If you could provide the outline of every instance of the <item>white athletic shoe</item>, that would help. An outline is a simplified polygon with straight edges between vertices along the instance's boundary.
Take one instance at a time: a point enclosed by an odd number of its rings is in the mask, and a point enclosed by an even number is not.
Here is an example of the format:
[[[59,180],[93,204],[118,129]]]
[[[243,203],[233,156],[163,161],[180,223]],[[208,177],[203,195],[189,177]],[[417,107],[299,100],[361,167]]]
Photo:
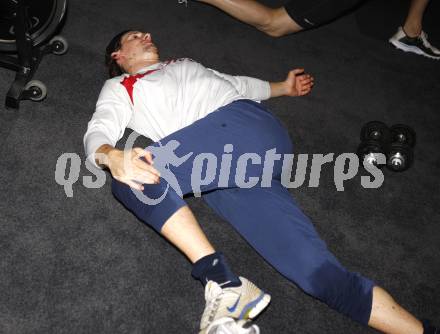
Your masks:
[[[239,320],[253,319],[267,307],[271,299],[270,295],[265,293],[246,278],[240,277],[242,285],[238,287],[231,287],[222,289],[215,281],[209,281],[205,288],[205,295],[206,305],[202,317],[200,328],[200,334],[208,334],[210,327],[216,320],[227,317]]]
[[[221,318],[215,321],[209,326],[205,332],[207,334],[259,334],[260,331],[257,325],[253,325],[248,328],[248,322],[244,320],[237,321],[229,317],[224,317],[226,318]]]
[[[183,4],[184,3],[187,8],[188,2],[188,0],[178,0],[179,5],[180,4]]]
[[[429,43],[427,34],[423,30],[419,36],[413,38],[406,35],[402,27],[399,27],[395,35],[394,35],[388,40],[392,44],[397,48],[406,52],[410,52],[427,57],[433,59],[440,60],[440,50],[435,47]]]

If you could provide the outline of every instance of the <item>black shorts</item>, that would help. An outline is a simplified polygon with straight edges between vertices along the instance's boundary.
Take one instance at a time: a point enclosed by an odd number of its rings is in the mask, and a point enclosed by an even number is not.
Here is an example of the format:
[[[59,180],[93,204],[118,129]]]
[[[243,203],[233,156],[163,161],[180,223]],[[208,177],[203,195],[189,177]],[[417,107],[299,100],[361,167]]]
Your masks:
[[[320,26],[333,20],[341,16],[359,5],[364,0],[290,0],[284,7],[291,18],[299,25],[303,28],[307,29]]]

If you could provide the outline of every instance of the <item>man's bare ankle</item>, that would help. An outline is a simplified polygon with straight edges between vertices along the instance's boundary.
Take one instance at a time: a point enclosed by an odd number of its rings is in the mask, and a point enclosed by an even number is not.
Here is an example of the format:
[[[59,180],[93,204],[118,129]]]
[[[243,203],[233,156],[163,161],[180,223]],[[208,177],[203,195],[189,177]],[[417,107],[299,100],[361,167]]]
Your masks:
[[[402,28],[404,32],[408,37],[413,38],[420,36],[420,35],[422,31],[422,27],[420,26],[404,25]]]

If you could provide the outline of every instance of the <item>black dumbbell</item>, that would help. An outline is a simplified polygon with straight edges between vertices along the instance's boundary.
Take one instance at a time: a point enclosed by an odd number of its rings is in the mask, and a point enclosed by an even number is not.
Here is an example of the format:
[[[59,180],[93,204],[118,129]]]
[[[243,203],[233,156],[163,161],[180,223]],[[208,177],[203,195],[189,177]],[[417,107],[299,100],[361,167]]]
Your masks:
[[[378,141],[384,144],[386,144],[390,142],[390,130],[386,124],[380,121],[373,121],[366,123],[362,128],[360,137],[361,141],[373,140]]]
[[[390,127],[391,139],[391,143],[387,155],[387,167],[391,170],[400,172],[408,169],[412,164],[414,159],[413,152],[413,148],[416,142],[416,134],[414,130],[408,126],[401,124],[397,124]]]
[[[381,169],[382,164],[378,164],[378,155],[380,154],[387,155],[389,148],[391,140],[391,135],[390,130],[386,124],[382,122],[378,121],[372,121],[367,123],[362,127],[360,135],[361,143],[358,148],[357,153],[359,157],[361,164],[363,164],[364,160],[370,165],[374,165]]]

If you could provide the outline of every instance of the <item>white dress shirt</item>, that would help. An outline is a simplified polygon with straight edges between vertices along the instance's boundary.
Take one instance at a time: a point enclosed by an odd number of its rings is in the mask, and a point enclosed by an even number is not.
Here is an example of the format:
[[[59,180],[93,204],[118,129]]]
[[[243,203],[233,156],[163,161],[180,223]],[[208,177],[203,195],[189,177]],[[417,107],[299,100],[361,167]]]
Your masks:
[[[96,105],[96,109],[88,125],[87,131],[84,137],[84,144],[86,153],[91,162],[95,164],[94,154],[101,145],[106,144],[114,146],[123,135],[126,127],[130,128],[142,135],[157,141],[174,132],[189,125],[221,107],[240,99],[250,99],[256,101],[268,99],[271,93],[269,82],[249,77],[227,75],[208,68],[190,59],[182,59],[158,63],[140,70],[137,76],[122,75],[106,81],[101,91]]]

